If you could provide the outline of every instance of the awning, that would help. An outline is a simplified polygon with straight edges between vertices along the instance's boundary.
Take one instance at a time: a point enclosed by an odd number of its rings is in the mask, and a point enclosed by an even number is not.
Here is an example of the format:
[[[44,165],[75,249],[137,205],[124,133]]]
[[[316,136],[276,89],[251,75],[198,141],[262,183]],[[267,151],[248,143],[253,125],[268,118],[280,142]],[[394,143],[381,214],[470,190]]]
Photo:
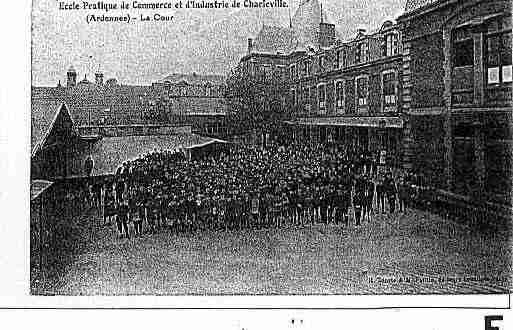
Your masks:
[[[85,153],[81,155],[75,160],[78,165],[83,164],[90,153],[93,160],[93,165],[92,176],[101,176],[114,174],[118,168],[124,163],[141,157],[156,150],[173,150],[184,149],[216,142],[216,140],[199,136],[194,134],[176,134],[178,135],[143,136],[105,137],[93,145],[89,153]]]
[[[362,127],[391,128],[403,128],[404,122],[402,118],[398,117],[372,117],[326,117],[304,118],[300,118],[296,121],[292,122],[286,122],[287,124],[302,125],[329,126],[339,126]]]
[[[213,139],[210,140],[202,143],[191,145],[186,147],[186,149],[192,149],[205,147],[210,145],[219,143],[221,144],[225,144],[229,142],[222,140],[213,138]]]
[[[31,183],[30,187],[30,191],[31,201],[35,199],[40,195],[54,183],[49,181],[43,180],[32,180]]]

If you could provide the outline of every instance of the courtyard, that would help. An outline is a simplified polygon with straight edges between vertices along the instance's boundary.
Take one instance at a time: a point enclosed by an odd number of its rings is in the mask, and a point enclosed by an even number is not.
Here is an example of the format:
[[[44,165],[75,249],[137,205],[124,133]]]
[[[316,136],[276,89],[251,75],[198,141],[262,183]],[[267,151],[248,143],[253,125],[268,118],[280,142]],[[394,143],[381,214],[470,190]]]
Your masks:
[[[44,289],[36,289],[35,294],[58,295],[292,295],[371,294],[471,294],[506,293],[511,289],[511,236],[507,230],[477,230],[422,211],[408,210],[404,214],[388,215],[374,215],[373,219],[359,227],[351,225],[347,228],[339,226],[319,224],[313,226],[241,231],[209,231],[177,235],[167,231],[130,239],[117,238],[114,227],[98,227],[99,219],[94,213],[73,220],[83,233],[77,236],[86,240],[78,251],[69,256],[58,272],[44,283]]]

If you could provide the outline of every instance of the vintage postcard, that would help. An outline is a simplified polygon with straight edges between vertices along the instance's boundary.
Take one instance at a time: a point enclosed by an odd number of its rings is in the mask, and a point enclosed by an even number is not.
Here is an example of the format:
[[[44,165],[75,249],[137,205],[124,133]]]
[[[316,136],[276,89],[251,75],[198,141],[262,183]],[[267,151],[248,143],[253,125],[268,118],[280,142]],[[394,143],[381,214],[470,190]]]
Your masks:
[[[509,295],[512,287],[512,93],[511,2],[507,0],[385,0],[381,1],[335,0],[112,0],[102,1],[34,0],[32,4],[32,44],[30,195],[30,296],[147,296],[308,297],[444,295]]]

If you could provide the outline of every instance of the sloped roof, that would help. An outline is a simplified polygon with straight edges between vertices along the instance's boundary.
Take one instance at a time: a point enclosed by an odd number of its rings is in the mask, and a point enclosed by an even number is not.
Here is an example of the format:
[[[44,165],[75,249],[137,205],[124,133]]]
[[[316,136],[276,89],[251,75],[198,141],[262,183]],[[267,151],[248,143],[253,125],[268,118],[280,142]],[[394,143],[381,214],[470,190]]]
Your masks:
[[[163,82],[168,82],[174,84],[184,81],[188,84],[195,85],[203,85],[207,83],[214,85],[222,85],[225,81],[225,77],[220,75],[203,75],[192,73],[194,74],[184,74],[174,73],[169,75],[162,79]]]
[[[35,199],[40,195],[53,184],[53,182],[44,180],[32,180],[30,184],[30,190],[31,202]]]
[[[52,126],[61,110],[69,111],[61,100],[55,99],[38,99],[37,102],[32,101],[31,118],[31,154],[33,155],[39,145],[43,143],[45,138],[51,130]]]
[[[412,12],[427,6],[436,2],[438,2],[441,0],[407,0],[405,7],[405,13],[407,13]]]

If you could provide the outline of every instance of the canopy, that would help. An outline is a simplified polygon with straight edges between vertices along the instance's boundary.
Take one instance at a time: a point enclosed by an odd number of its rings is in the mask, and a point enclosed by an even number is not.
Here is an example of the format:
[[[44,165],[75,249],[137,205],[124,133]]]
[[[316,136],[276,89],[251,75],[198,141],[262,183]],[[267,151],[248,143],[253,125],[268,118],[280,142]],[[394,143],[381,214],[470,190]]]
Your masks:
[[[229,142],[222,140],[213,138],[208,141],[202,143],[196,144],[189,146],[186,147],[186,149],[191,149],[200,148],[215,144],[219,143],[221,144],[225,144]]]
[[[187,159],[197,159],[207,155],[219,154],[219,153],[228,151],[225,146],[229,143],[223,140],[217,139],[209,139],[211,140],[201,143],[193,145],[186,148],[186,155]]]
[[[364,117],[356,117],[329,117],[307,118],[301,118],[294,122],[293,123],[287,122],[288,124],[305,125],[328,126],[339,126],[362,127],[392,128],[402,128],[404,124],[403,118],[397,117],[372,116]]]
[[[91,155],[93,162],[92,176],[101,176],[114,174],[118,168],[125,162],[139,158],[144,155],[154,151],[167,150],[174,150],[192,148],[217,142],[212,139],[193,134],[178,134],[177,135],[143,136],[106,137],[95,143],[92,147],[89,153],[82,153],[76,161],[79,164],[84,164],[88,156]]]

